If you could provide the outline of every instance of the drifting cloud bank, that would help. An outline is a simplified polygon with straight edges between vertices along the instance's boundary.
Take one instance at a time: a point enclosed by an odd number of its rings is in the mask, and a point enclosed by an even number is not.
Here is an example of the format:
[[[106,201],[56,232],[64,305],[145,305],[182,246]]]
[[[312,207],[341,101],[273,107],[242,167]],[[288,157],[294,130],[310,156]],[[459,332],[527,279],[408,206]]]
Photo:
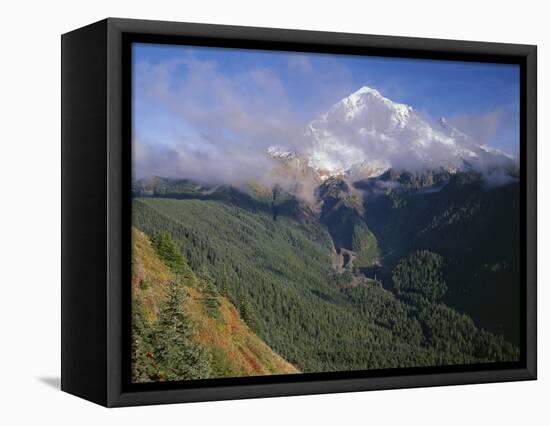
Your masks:
[[[239,185],[252,181],[267,185],[284,181],[286,187],[289,183],[276,172],[277,162],[265,154],[270,146],[284,146],[291,151],[310,153],[319,149],[319,138],[312,137],[311,128],[307,129],[304,118],[291,103],[283,81],[269,67],[258,67],[229,76],[220,70],[216,62],[199,60],[190,55],[184,55],[178,58],[155,65],[144,62],[137,64],[135,70],[134,103],[134,178],[145,178],[153,175],[194,179],[205,182]],[[408,117],[407,127],[395,130],[384,112],[370,109],[361,127],[349,126],[349,120],[332,120],[328,123],[317,120],[317,129],[324,137],[324,149],[330,160],[346,167],[351,159],[356,162],[374,160],[400,169],[414,171],[424,168],[443,165],[461,167],[462,157],[450,157],[450,147],[441,139],[446,133],[437,128],[438,122],[415,112]],[[460,116],[451,121],[461,128],[461,134],[471,133],[476,139],[495,135],[504,114],[496,112],[477,117]],[[289,56],[288,70],[313,80],[318,78],[322,88],[325,76],[316,76],[306,56]],[[351,80],[345,70],[335,64],[334,69],[326,69],[326,74],[338,76],[340,80],[330,91],[334,99],[341,99],[343,93],[350,93]],[[477,159],[472,164],[480,166],[494,157],[489,151],[477,150]],[[327,91],[320,90],[311,94],[311,103],[317,97],[326,104]],[[467,149],[473,138],[464,134],[464,140],[457,146],[461,149]],[[374,131],[382,127],[386,132]],[[419,129],[423,132],[419,138]]]

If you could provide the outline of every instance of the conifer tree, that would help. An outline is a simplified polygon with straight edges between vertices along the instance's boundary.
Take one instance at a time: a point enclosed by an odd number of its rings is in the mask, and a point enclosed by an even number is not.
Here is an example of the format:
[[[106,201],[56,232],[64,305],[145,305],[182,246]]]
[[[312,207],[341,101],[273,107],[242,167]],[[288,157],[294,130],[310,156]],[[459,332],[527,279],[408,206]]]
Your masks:
[[[245,292],[246,291],[241,290],[238,296],[237,307],[241,316],[243,320],[253,331],[258,332],[260,331],[259,323],[257,317],[253,308]]]
[[[229,280],[226,269],[223,273],[222,276],[221,283],[220,294],[228,299],[230,298],[229,289]]]
[[[220,295],[216,286],[213,279],[204,266],[199,274],[201,281],[201,288],[203,297],[204,305],[206,306],[208,314],[212,317],[219,317],[219,312],[220,302],[219,297]]]
[[[183,304],[188,295],[185,288],[173,282],[167,289],[167,298],[161,310],[155,329],[153,341],[154,341],[155,357],[159,367],[161,379],[169,381],[208,378],[210,371],[210,362],[208,352],[193,341],[193,328],[190,320],[184,311]]]
[[[153,246],[160,259],[166,264],[179,280],[186,280],[186,284],[191,285],[192,283],[190,279],[192,274],[186,260],[169,233],[167,232],[161,232],[155,236],[153,240]]]
[[[155,380],[157,376],[157,372],[154,364],[153,353],[153,348],[150,342],[151,338],[149,326],[146,319],[143,304],[140,299],[134,298],[132,304],[132,344],[131,348],[132,352],[132,380],[135,382],[145,382]]]
[[[244,291],[241,289],[238,295],[237,302],[237,307],[241,316],[241,317],[246,323],[249,319],[250,315],[250,305],[248,301],[248,299]]]

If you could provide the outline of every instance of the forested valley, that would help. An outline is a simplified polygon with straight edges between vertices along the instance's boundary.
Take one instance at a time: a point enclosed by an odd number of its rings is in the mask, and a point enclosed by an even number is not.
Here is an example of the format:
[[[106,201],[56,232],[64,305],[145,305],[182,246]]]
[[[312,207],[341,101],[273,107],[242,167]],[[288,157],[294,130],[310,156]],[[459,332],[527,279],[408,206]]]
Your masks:
[[[467,364],[519,360],[519,232],[517,202],[519,191],[517,182],[490,189],[476,173],[409,175],[391,172],[375,179],[351,183],[339,178],[329,178],[316,190],[321,208],[306,204],[280,188],[234,187],[199,184],[188,180],[158,178],[133,182],[133,267],[132,280],[133,308],[132,330],[133,380],[137,382],[207,378]]]

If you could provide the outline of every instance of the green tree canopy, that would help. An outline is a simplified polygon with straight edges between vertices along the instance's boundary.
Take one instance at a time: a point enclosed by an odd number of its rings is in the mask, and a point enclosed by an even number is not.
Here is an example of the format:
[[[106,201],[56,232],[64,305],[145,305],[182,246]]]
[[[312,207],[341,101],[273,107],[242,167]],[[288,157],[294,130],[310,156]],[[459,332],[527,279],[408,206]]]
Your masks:
[[[152,240],[154,249],[161,260],[169,267],[171,271],[179,277],[190,278],[192,275],[191,271],[185,258],[171,236],[168,232],[160,232]]]
[[[192,325],[182,306],[188,294],[185,288],[173,282],[167,290],[167,298],[161,310],[153,335],[153,345],[155,352],[155,358],[161,369],[160,374],[162,379],[169,381],[179,380],[208,378],[210,370],[209,364],[210,362],[208,352],[198,344],[193,341],[193,330]]]
[[[419,294],[432,301],[436,301],[441,299],[447,291],[447,286],[444,279],[444,258],[437,254],[424,250],[414,252],[414,253],[400,260],[394,269],[392,277],[394,284],[394,288],[398,294],[402,292]]]

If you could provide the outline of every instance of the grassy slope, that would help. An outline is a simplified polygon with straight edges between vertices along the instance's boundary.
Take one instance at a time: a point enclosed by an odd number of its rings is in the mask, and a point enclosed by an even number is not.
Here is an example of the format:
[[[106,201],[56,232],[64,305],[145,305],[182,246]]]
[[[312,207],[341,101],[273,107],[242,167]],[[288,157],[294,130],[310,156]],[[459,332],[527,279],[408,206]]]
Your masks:
[[[296,368],[270,349],[241,319],[235,306],[224,297],[220,297],[219,318],[213,318],[208,315],[202,300],[202,293],[196,285],[198,278],[192,274],[186,287],[190,296],[184,308],[197,327],[197,340],[209,350],[212,360],[212,370],[211,377],[228,377],[299,373]],[[156,319],[160,305],[164,298],[164,289],[173,278],[172,274],[156,254],[144,232],[133,229],[132,238],[133,255],[132,288],[133,296],[143,302],[148,320],[152,322]]]

